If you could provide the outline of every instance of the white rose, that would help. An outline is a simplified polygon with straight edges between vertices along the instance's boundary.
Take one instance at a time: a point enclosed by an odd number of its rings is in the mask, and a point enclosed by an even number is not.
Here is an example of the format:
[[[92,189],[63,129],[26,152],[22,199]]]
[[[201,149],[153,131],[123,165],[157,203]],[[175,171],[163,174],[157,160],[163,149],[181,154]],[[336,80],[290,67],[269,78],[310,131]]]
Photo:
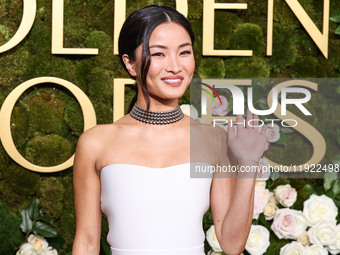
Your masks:
[[[279,202],[279,203],[285,207],[289,207],[293,205],[295,202],[297,198],[297,193],[295,189],[293,188],[288,184],[284,185],[279,185],[274,191],[276,198]]]
[[[270,191],[267,189],[263,189],[265,190],[261,190],[261,194],[265,203],[267,204],[269,200],[270,196]]]
[[[328,251],[332,254],[339,254],[340,252],[340,225],[339,223],[336,227],[336,241],[332,244],[327,247]]]
[[[269,162],[265,159],[264,158],[260,158],[259,163],[259,167],[260,171],[257,175],[256,179],[259,180],[265,181],[268,180],[271,174]]]
[[[336,241],[336,224],[335,220],[329,221],[321,220],[310,228],[307,233],[310,241],[312,244],[331,245],[335,243]]]
[[[188,116],[195,120],[199,119],[198,118],[198,112],[196,108],[192,105],[186,104],[182,104],[180,107],[183,113]]]
[[[301,244],[305,246],[310,245],[310,242],[308,236],[307,231],[304,231],[297,239],[297,241],[301,243]]]
[[[338,209],[331,198],[330,198],[325,195],[323,195],[319,196],[312,194],[308,200],[304,201],[304,204],[303,213],[306,219],[309,226],[311,226],[317,223],[318,221],[323,220],[334,220],[336,217],[338,213]]]
[[[302,211],[294,210],[293,211],[295,212],[296,222],[295,230],[293,234],[292,233],[292,238],[295,239],[296,239],[302,235],[306,230],[308,226],[308,225],[304,216],[303,215]]]
[[[256,180],[255,187],[256,187],[262,190],[265,190],[266,186],[266,181],[262,180]]]
[[[43,237],[32,234],[28,237],[28,243],[31,243],[35,248],[38,252],[43,251],[41,250],[47,249],[48,245],[47,241],[43,238]]]
[[[278,125],[276,124],[267,124],[267,130],[266,132],[267,142],[273,143],[278,141],[280,138],[280,129]]]
[[[266,220],[272,220],[274,217],[278,208],[276,204],[271,202],[268,202],[265,208],[264,209],[264,213]]]
[[[269,198],[268,202],[271,203],[278,204],[279,203],[275,196],[274,192],[270,192],[269,194]]]
[[[251,255],[260,255],[265,253],[270,244],[269,238],[270,234],[268,230],[263,226],[259,225],[251,225],[251,227],[249,235],[246,243],[245,248]]]
[[[306,247],[306,255],[328,255],[328,253],[327,249],[325,249],[322,245],[318,244],[314,244],[308,247]]]
[[[214,251],[219,252],[223,252],[217,239],[216,233],[215,232],[214,225],[213,225],[207,230],[206,234],[206,238],[209,244]]]
[[[49,247],[46,249],[42,251],[41,255],[58,255],[58,252],[50,246],[51,247]]]
[[[258,219],[259,215],[263,212],[266,205],[268,201],[269,200],[265,200],[264,196],[262,193],[262,192],[266,192],[261,189],[256,187],[255,186],[254,199],[253,217],[253,219]],[[268,197],[269,199],[269,196]]]
[[[216,105],[215,102],[212,102],[211,107],[212,111],[212,115],[217,116],[224,116],[228,114],[227,107],[228,109],[228,102],[227,98],[221,95],[220,97],[222,104],[222,106],[218,99],[219,98],[215,97]]]
[[[280,209],[276,212],[273,223],[272,222],[271,228],[276,235],[277,236],[281,239],[283,238],[286,239],[296,239],[306,230],[307,226],[307,224],[305,220],[301,211],[294,210],[286,208],[282,209]]]
[[[294,241],[290,243],[289,243],[282,247],[281,247],[280,251],[280,255],[304,255],[306,254],[305,247],[299,242]]]
[[[17,252],[16,255],[36,255],[37,253],[37,251],[34,246],[30,243],[26,243],[22,244],[20,248]]]

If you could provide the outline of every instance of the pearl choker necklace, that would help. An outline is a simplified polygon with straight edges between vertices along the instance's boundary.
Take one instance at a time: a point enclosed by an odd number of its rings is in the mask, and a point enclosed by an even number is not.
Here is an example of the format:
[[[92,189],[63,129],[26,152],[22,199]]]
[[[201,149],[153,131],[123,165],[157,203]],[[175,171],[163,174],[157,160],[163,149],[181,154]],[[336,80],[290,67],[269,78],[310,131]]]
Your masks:
[[[170,124],[178,121],[183,118],[184,115],[180,107],[181,106],[178,106],[174,109],[170,111],[162,112],[156,112],[150,111],[143,109],[136,104],[134,104],[134,105],[131,111],[130,110],[130,115],[137,120],[145,123],[157,125],[161,125]]]

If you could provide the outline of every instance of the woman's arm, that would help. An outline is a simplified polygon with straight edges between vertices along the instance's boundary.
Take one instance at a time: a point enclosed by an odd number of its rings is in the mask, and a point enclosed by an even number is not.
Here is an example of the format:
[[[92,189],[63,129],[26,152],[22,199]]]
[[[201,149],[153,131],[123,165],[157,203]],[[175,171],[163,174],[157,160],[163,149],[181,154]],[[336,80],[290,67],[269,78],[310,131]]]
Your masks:
[[[256,179],[256,170],[249,172],[239,172],[236,178],[230,172],[224,176],[216,175],[212,182],[211,195],[211,206],[214,222],[216,235],[223,251],[229,255],[240,254],[244,249],[249,233],[252,221],[254,201],[254,191]],[[231,151],[227,152],[226,141],[220,150],[224,152],[220,164],[227,166],[231,164],[227,154],[232,155],[231,160],[233,166],[237,160],[239,168],[250,166],[258,166],[258,160],[262,155],[264,150],[266,138],[265,137],[265,128],[262,129],[260,133],[258,128],[244,127],[238,124],[238,131],[236,137],[234,128],[229,128],[228,137],[228,146]],[[257,116],[253,116],[248,110],[246,122],[250,119],[257,119]],[[241,124],[243,120],[241,116],[237,116],[237,122]],[[221,134],[227,141],[227,133]]]
[[[98,150],[97,142],[92,137],[92,130],[88,133],[84,133],[79,139],[76,151],[73,169],[74,189],[75,208],[76,218],[76,232],[72,252],[73,255],[98,255],[100,252],[101,218],[102,216],[100,206],[100,191],[101,193],[100,179],[96,171],[96,150]]]
[[[227,255],[239,254],[243,251],[248,237],[251,225],[253,213],[254,189],[256,178],[214,178],[213,181],[211,191],[211,209],[214,221],[216,235],[222,249]]]

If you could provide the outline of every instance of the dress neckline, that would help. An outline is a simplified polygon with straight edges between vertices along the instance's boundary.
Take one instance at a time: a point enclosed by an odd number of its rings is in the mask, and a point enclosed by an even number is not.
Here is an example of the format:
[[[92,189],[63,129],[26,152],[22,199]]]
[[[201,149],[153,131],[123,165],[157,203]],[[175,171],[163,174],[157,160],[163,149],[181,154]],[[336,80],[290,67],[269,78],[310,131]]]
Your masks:
[[[212,166],[211,165],[211,164],[204,162],[189,162],[187,163],[180,163],[180,164],[163,167],[152,167],[140,165],[135,164],[121,163],[113,163],[105,166],[101,168],[100,173],[105,169],[110,167],[117,166],[126,166],[137,167],[150,169],[155,170],[169,169],[172,168],[179,166],[183,166],[193,164],[204,164]]]

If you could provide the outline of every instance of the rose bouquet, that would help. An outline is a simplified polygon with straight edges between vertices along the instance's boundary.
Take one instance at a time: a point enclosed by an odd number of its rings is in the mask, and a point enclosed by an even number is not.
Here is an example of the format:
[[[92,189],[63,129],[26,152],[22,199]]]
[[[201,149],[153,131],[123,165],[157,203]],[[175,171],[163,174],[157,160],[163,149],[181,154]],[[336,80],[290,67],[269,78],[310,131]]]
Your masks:
[[[19,249],[16,254],[17,255],[56,255],[59,253],[49,245],[45,238],[32,234],[28,237],[28,238],[27,242],[21,245]]]
[[[53,221],[51,217],[44,212],[40,207],[40,203],[38,199],[34,199],[32,203],[29,208],[26,208],[21,211],[22,221],[20,227],[22,232],[26,233],[26,241],[21,245],[16,254],[17,255],[56,255],[58,254],[57,250],[50,246],[45,238],[59,237],[56,231],[52,225]],[[59,242],[53,245],[62,246]]]
[[[318,186],[315,190],[308,182],[315,182],[312,180],[299,180],[299,182],[283,178],[279,179],[277,173],[264,172],[257,179],[255,187],[254,198],[253,220],[249,235],[246,244],[244,253],[253,255],[270,254],[288,255],[293,254],[309,255],[312,254],[340,254],[340,218],[338,214],[338,207],[340,207],[340,182],[334,169],[329,169],[325,174],[324,179],[319,179]],[[281,140],[280,135],[285,135],[278,126],[268,127],[266,150],[269,149],[270,144]],[[217,238],[212,238],[217,235],[207,232],[206,236],[208,245],[210,249],[210,254],[225,254],[220,250]],[[266,166],[262,169],[269,169],[268,162],[264,159],[260,159],[260,166]],[[297,191],[290,182],[300,186],[301,195],[299,196]],[[332,164],[340,164],[339,156],[332,159]],[[205,218],[207,223],[213,224],[212,218],[209,214]],[[306,182],[301,189],[301,182]],[[295,205],[298,200],[298,206]]]
[[[314,190],[312,186],[307,183],[301,191],[305,196],[298,197],[298,191],[289,183],[289,179],[282,178],[278,180],[278,173],[271,173],[268,161],[262,157],[259,162],[262,169],[260,176],[258,175],[255,187],[254,198],[253,220],[249,235],[246,243],[245,250],[245,254],[258,255],[265,254],[271,246],[275,247],[269,253],[282,255],[291,254],[340,254],[340,228],[338,212],[338,207],[340,207],[340,180],[333,168],[326,172],[323,181],[323,189]],[[206,250],[208,250],[208,255],[215,255],[224,254],[218,242],[216,235],[210,210],[204,216],[203,225],[206,230]],[[270,143],[277,143],[285,145],[286,135],[294,131],[289,128],[281,128],[275,124],[267,124],[267,139],[266,150],[270,148]],[[214,115],[223,116],[228,113],[228,102],[226,98],[222,98],[224,107],[212,105]],[[197,118],[197,111],[193,106],[185,105],[186,109],[194,112],[193,116]],[[336,156],[332,161],[332,164],[340,164],[340,156]],[[294,205],[298,200],[301,205],[299,210],[294,208]]]
[[[340,254],[340,223],[337,224],[338,208],[333,199],[323,194],[315,194],[315,191],[303,202],[303,210],[290,209],[298,199],[297,192],[290,184],[281,184],[271,191],[267,188],[266,181],[258,180],[255,187],[254,201],[253,222],[245,247],[245,253],[253,255],[265,254],[268,248],[271,244],[270,239],[274,243],[279,243],[279,240],[293,240],[280,247],[277,251],[280,255],[295,254]],[[211,227],[207,232],[206,238],[211,248],[211,254],[224,254],[220,248],[215,234],[210,232],[215,228]],[[306,189],[311,189],[307,184]],[[326,178],[324,182],[328,181]]]

